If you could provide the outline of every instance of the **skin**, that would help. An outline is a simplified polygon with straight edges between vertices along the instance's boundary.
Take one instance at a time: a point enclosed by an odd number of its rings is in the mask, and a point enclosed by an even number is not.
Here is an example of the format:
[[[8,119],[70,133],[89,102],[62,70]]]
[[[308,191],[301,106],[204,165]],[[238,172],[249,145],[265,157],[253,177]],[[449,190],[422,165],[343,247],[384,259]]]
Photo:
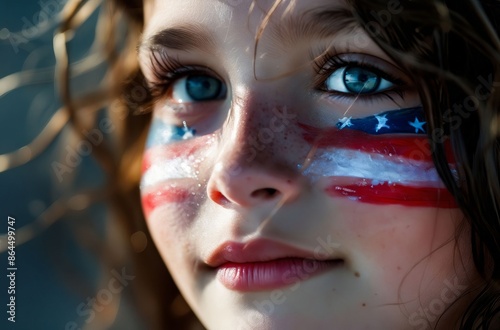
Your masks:
[[[196,130],[196,137],[166,145],[166,150],[189,150],[193,158],[183,155],[185,164],[197,173],[193,178],[166,178],[152,187],[142,185],[143,198],[155,189],[176,190],[190,193],[186,198],[161,202],[147,208],[148,225],[156,245],[182,293],[204,325],[210,329],[427,329],[437,319],[436,306],[448,306],[470,283],[473,271],[465,240],[455,240],[456,229],[463,217],[457,208],[415,207],[394,204],[373,204],[327,195],[325,189],[330,181],[319,173],[302,173],[297,165],[306,166],[308,157],[313,161],[328,149],[315,150],[304,138],[299,123],[324,128],[332,127],[349,110],[349,116],[363,117],[394,108],[419,106],[419,100],[409,78],[360,30],[350,30],[325,38],[304,38],[282,44],[267,28],[261,37],[256,55],[254,76],[254,49],[256,32],[273,1],[257,1],[257,7],[250,7],[251,1],[188,0],[176,1],[146,1],[144,41],[162,29],[196,21],[214,40],[210,49],[184,51],[167,48],[168,54],[190,65],[207,67],[228,86],[226,96],[219,100],[206,102],[180,102],[172,96],[172,87],[156,103],[154,113],[155,119],[179,126],[185,121]],[[243,242],[259,238],[272,240],[310,251],[317,251],[331,259],[343,259],[343,265],[321,274],[278,289],[244,293],[226,288],[216,278],[216,270],[207,266],[209,255],[225,241]],[[364,54],[408,83],[403,96],[356,100],[352,97],[329,97],[313,87],[317,75],[311,67],[310,49],[328,49],[333,44],[337,53]],[[339,0],[301,1],[287,15],[297,15],[313,8],[345,6]],[[148,80],[154,81],[153,68],[150,64],[148,51],[141,48],[139,55],[143,72]],[[265,144],[258,140],[259,132],[272,125],[286,128],[275,133]],[[286,6],[281,6],[271,18],[270,27],[279,24]],[[453,306],[443,321],[447,322],[460,312],[460,303]],[[275,109],[286,110],[289,121],[274,115]],[[192,115],[183,117],[173,110],[180,105]],[[165,159],[158,157],[151,161],[159,163]],[[265,193],[272,188],[275,194]]]

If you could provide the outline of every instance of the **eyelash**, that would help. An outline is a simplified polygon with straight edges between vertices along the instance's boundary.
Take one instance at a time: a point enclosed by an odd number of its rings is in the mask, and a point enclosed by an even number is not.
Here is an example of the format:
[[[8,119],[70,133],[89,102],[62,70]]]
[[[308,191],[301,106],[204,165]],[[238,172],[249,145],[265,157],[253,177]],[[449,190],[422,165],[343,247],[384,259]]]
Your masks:
[[[213,74],[208,68],[196,66],[187,66],[182,64],[181,61],[168,55],[164,52],[153,52],[151,59],[152,70],[155,78],[155,80],[149,82],[149,91],[154,100],[157,100],[165,95],[173,82],[187,75],[194,74]]]
[[[343,99],[352,99],[354,94],[347,93],[330,90],[326,90],[324,86],[327,80],[336,70],[347,67],[358,67],[374,73],[383,78],[395,84],[395,87],[381,92],[374,93],[360,94],[356,95],[357,99],[367,101],[367,100],[376,101],[383,98],[396,102],[392,96],[396,95],[404,99],[404,94],[408,86],[406,82],[398,77],[387,72],[372,64],[354,59],[350,60],[345,60],[342,55],[328,53],[314,61],[314,68],[318,78],[316,82],[317,89],[323,93],[327,93],[331,97],[342,100]]]
[[[319,91],[335,99],[352,99],[354,94],[325,89],[325,84],[328,78],[337,70],[346,67],[357,67],[368,70],[393,83],[396,87],[380,92],[355,95],[357,99],[363,101],[376,101],[380,99],[389,99],[397,103],[392,96],[396,95],[404,99],[404,94],[408,86],[406,82],[398,77],[389,73],[370,63],[354,59],[350,60],[345,60],[340,54],[327,54],[314,61],[314,69],[318,78],[316,79],[315,88]],[[169,56],[166,52],[158,51],[153,51],[151,58],[152,69],[155,80],[149,82],[149,91],[154,103],[165,95],[172,83],[181,78],[187,75],[196,74],[202,74],[215,75],[212,71],[206,67],[194,66],[187,66],[181,63],[179,59]]]

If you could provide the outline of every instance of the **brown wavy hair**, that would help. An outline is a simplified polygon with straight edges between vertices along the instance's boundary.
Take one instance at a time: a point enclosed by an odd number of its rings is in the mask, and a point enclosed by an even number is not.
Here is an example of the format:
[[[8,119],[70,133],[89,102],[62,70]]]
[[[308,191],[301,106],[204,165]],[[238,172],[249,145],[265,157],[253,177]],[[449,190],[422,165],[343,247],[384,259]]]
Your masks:
[[[69,0],[62,13],[62,22],[54,40],[57,63],[56,70],[65,111],[72,129],[82,140],[86,139],[84,133],[97,126],[98,114],[109,117],[114,124],[113,136],[106,141],[94,146],[92,155],[105,173],[106,180],[100,200],[104,200],[112,210],[110,234],[107,242],[96,251],[99,258],[105,259],[106,269],[120,269],[132,259],[134,279],[130,286],[133,292],[133,298],[129,299],[148,329],[199,329],[201,326],[179,292],[158,253],[146,226],[140,203],[139,183],[142,154],[151,115],[140,110],[148,103],[149,93],[139,69],[136,49],[140,39],[143,27],[143,3],[139,0],[122,0],[104,1],[99,7],[93,6],[92,1]],[[90,15],[93,10],[100,10],[96,31],[96,43],[100,54],[105,60],[106,72],[102,82],[96,90],[87,95],[76,95],[72,89],[71,68],[71,59],[68,42],[74,32]],[[108,327],[110,322],[101,321],[100,327]],[[99,321],[91,324],[92,329]]]
[[[377,43],[414,81],[426,113],[430,147],[435,164],[442,179],[455,198],[464,215],[464,226],[470,227],[470,246],[475,266],[483,281],[480,287],[473,288],[475,297],[459,321],[461,329],[492,329],[500,316],[500,186],[499,178],[500,82],[500,3],[495,0],[400,0],[348,0],[355,18]],[[92,100],[92,104],[109,105],[107,112],[118,124],[117,137],[108,145],[102,145],[93,152],[108,177],[107,196],[117,219],[116,223],[126,238],[138,231],[148,232],[140,208],[139,198],[140,162],[150,119],[150,114],[143,114],[144,107],[150,104],[151,98],[138,65],[136,50],[144,24],[142,0],[113,0],[106,3],[99,25],[100,42],[108,65],[104,87],[90,97],[79,99],[71,95],[68,63],[64,35],[78,25],[78,18],[84,7],[83,2],[71,1],[67,5],[60,33],[59,68],[63,99],[76,132],[84,132],[82,105],[89,105],[84,100]],[[145,252],[137,253],[129,247],[130,255],[134,256],[139,279],[136,288],[138,300],[137,307],[150,322],[150,328],[165,328],[186,329],[193,325],[194,315],[187,308],[153,245],[149,244]],[[447,159],[445,148],[446,140],[453,146],[454,160]],[[389,11],[397,2],[402,11]],[[457,165],[456,171],[451,169],[448,164],[454,161]],[[478,95],[479,85],[483,92]]]
[[[418,89],[427,119],[429,140],[435,165],[446,186],[453,194],[465,217],[466,224],[470,229],[470,239],[474,264],[484,283],[461,319],[460,329],[492,329],[499,326],[500,308],[500,147],[500,15],[500,2],[492,0],[463,0],[443,1],[425,0],[400,2],[403,10],[399,13],[376,20],[376,13],[387,13],[388,2],[371,0],[352,0],[353,12],[362,25],[385,52],[410,75]],[[457,166],[456,175],[449,166],[454,160],[446,158],[445,141],[450,141]]]

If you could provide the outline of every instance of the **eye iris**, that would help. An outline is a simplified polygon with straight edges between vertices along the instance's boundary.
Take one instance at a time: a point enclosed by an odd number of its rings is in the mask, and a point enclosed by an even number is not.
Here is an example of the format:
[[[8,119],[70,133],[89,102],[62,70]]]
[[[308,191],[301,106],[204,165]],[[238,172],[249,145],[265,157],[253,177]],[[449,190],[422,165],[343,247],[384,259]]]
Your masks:
[[[370,71],[366,70],[362,68],[354,67],[346,68],[344,72],[344,82],[346,87],[350,92],[357,93],[371,93],[375,91],[380,85],[381,79],[378,75]]]
[[[206,76],[192,76],[187,78],[186,83],[186,90],[188,94],[192,99],[197,101],[210,100],[218,98],[221,92],[222,84],[219,80],[212,77]]]

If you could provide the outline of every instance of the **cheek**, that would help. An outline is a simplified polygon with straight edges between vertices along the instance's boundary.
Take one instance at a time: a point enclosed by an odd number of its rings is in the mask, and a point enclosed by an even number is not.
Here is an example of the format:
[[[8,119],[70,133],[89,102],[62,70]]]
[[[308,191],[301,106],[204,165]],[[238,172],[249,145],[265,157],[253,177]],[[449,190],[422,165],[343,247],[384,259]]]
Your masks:
[[[182,251],[188,251],[186,248],[190,241],[186,239],[189,229],[185,222],[185,214],[183,208],[178,206],[178,204],[169,204],[157,208],[149,216],[147,224],[154,240],[160,252],[165,259],[176,258],[175,255]]]
[[[206,155],[211,153],[212,136],[209,135],[171,143],[163,143],[147,146],[143,159],[141,186],[141,199],[148,227],[159,252],[177,283],[183,286],[188,285],[195,285],[192,281],[193,260],[195,260],[195,250],[192,239],[194,223],[206,198],[206,183],[200,174]],[[151,132],[149,137],[153,136],[159,132]]]
[[[200,169],[205,160],[206,156],[210,151],[212,136],[205,136],[186,141],[178,142],[174,144],[160,145],[147,148],[144,154],[143,159],[141,185],[141,196],[144,213],[147,219],[156,209],[166,207],[172,214],[170,218],[184,222],[186,221],[181,219],[193,219],[197,209],[205,197],[206,182],[200,176]]]
[[[171,184],[166,186],[156,187],[142,193],[142,204],[145,215],[148,219],[151,217],[151,213],[157,209],[166,207],[172,210],[168,212],[173,215],[174,218],[179,218],[184,216],[182,210],[178,205],[185,204],[183,205],[194,204],[190,197],[191,193],[189,189],[185,188],[181,188],[174,184]]]
[[[332,197],[342,197],[364,203],[379,205],[401,205],[411,207],[444,208],[452,209],[457,207],[452,195],[443,184],[434,166],[426,135],[388,134],[375,135],[369,134],[361,129],[374,129],[373,123],[367,126],[359,124],[360,129],[341,128],[335,127],[324,129],[301,124],[303,131],[303,137],[310,145],[320,148],[314,159],[305,170],[304,174],[313,177],[319,177],[325,193]]]
[[[360,274],[360,278],[369,278],[374,292],[380,295],[384,295],[393,300],[397,298],[408,301],[423,300],[427,299],[426,295],[432,295],[435,291],[429,288],[441,288],[445,280],[453,279],[458,272],[454,264],[463,260],[453,259],[458,256],[455,249],[455,232],[458,224],[462,217],[461,212],[457,209],[413,208],[398,206],[376,206],[360,203],[355,214],[350,220],[345,222],[345,231],[352,239],[351,247],[353,264],[353,270]]]
[[[196,269],[195,264],[193,264],[195,247],[192,241],[186,238],[191,237],[191,231],[186,225],[182,214],[183,210],[174,204],[160,207],[150,214],[147,224],[153,240],[158,251],[175,282],[184,293],[186,298],[190,299],[189,294],[195,290],[192,289],[196,286],[193,269]]]
[[[200,288],[205,285],[200,274],[202,268],[200,266],[200,244],[208,239],[207,233],[197,227],[195,218],[201,214],[207,215],[207,213],[195,206],[190,209],[193,211],[187,211],[188,207],[183,203],[170,203],[158,207],[151,212],[147,220],[147,225],[152,236],[153,241],[169,272],[183,296],[190,306],[199,306],[199,296]],[[192,205],[200,205],[195,200]]]

